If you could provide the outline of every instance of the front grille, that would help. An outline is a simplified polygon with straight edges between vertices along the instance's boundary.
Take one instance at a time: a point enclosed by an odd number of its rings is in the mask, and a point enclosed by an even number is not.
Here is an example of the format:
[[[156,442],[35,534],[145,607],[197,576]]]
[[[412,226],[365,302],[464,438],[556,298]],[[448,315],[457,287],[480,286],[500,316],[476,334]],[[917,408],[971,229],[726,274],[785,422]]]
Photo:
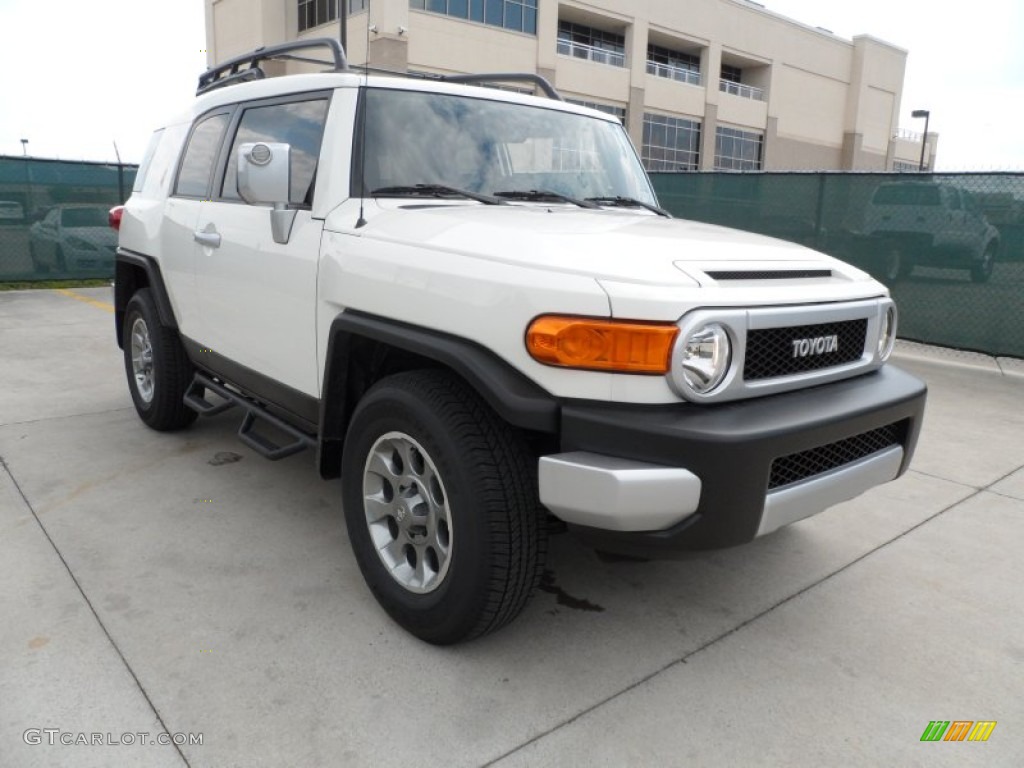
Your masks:
[[[781,279],[799,279],[826,278],[832,276],[832,271],[828,269],[807,269],[805,270],[783,270],[767,271],[745,270],[721,271],[706,271],[707,275],[716,280],[758,280]]]
[[[867,319],[780,328],[751,330],[747,336],[747,346],[743,377],[747,381],[767,379],[823,369],[857,361],[863,356],[867,326]],[[831,349],[829,344],[821,344],[827,350],[816,353],[812,350],[802,357],[793,343],[805,340],[836,337],[835,349]]]
[[[775,459],[771,467],[768,489],[771,490],[807,479],[866,457],[874,453],[895,445],[902,445],[905,435],[906,421],[892,424],[842,440],[822,446]]]

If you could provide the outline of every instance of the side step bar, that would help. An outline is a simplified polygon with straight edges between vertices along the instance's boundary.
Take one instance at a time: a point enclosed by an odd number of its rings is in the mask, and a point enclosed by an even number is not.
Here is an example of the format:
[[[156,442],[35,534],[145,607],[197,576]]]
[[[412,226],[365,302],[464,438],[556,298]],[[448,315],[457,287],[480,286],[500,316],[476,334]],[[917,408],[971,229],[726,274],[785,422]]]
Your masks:
[[[268,411],[261,405],[225,387],[205,374],[196,373],[183,399],[186,406],[204,416],[213,416],[238,405],[246,412],[238,432],[239,439],[257,453],[270,460],[280,460],[317,445],[314,437],[296,428]],[[255,430],[257,420],[263,420],[292,440],[283,444],[279,444]],[[206,391],[212,392],[224,401],[219,403],[210,403],[206,398]]]

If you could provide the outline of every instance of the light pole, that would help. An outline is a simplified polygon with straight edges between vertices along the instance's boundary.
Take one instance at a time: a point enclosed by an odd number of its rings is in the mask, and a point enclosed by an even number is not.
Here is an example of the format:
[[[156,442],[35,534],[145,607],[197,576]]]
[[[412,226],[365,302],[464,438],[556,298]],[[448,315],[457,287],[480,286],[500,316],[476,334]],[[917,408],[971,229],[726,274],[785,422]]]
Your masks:
[[[925,128],[922,140],[922,147],[919,165],[919,172],[923,171],[925,166],[925,157],[929,128],[930,114],[930,110],[915,110],[911,113],[913,118],[925,118]]]
[[[27,156],[27,146],[30,140],[23,138],[19,141],[22,143],[23,149],[23,156]]]
[[[338,12],[340,19],[340,42],[347,58],[348,54],[347,41],[348,0],[337,0],[338,4]]]

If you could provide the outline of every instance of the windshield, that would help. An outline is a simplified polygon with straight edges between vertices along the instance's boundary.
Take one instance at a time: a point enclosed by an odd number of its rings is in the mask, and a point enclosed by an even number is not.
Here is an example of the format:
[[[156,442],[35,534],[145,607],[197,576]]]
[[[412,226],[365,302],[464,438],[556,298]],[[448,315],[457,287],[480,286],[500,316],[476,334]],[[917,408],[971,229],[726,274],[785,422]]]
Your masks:
[[[371,88],[365,94],[366,137],[364,194],[391,187],[410,187],[418,184],[441,185],[485,195],[522,191],[543,190],[578,199],[614,197],[634,198],[653,205],[657,200],[622,125],[597,118],[540,107],[443,94]],[[359,195],[358,180],[352,192]]]

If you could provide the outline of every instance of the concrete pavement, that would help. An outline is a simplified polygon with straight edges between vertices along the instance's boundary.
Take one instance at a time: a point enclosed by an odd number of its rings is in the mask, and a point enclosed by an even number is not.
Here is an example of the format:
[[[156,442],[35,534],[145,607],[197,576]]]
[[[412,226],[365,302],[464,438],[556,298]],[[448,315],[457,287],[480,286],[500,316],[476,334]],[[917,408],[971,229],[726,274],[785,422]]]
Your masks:
[[[337,482],[321,482],[309,454],[270,464],[235,440],[236,419],[226,414],[170,436],[146,430],[132,411],[103,288],[71,295],[48,291],[0,294],[0,616],[0,766],[187,765],[196,767],[445,765],[1020,765],[1024,760],[1024,564],[1024,378],[990,370],[931,362],[916,355],[899,363],[928,379],[930,398],[921,444],[911,473],[894,483],[744,547],[666,563],[604,563],[566,535],[554,539],[545,588],[516,622],[493,637],[442,650],[417,642],[390,622],[367,592],[348,547]],[[26,744],[25,729],[56,729],[69,734],[202,734],[202,744],[60,745]],[[929,720],[998,720],[988,743],[920,743]]]

